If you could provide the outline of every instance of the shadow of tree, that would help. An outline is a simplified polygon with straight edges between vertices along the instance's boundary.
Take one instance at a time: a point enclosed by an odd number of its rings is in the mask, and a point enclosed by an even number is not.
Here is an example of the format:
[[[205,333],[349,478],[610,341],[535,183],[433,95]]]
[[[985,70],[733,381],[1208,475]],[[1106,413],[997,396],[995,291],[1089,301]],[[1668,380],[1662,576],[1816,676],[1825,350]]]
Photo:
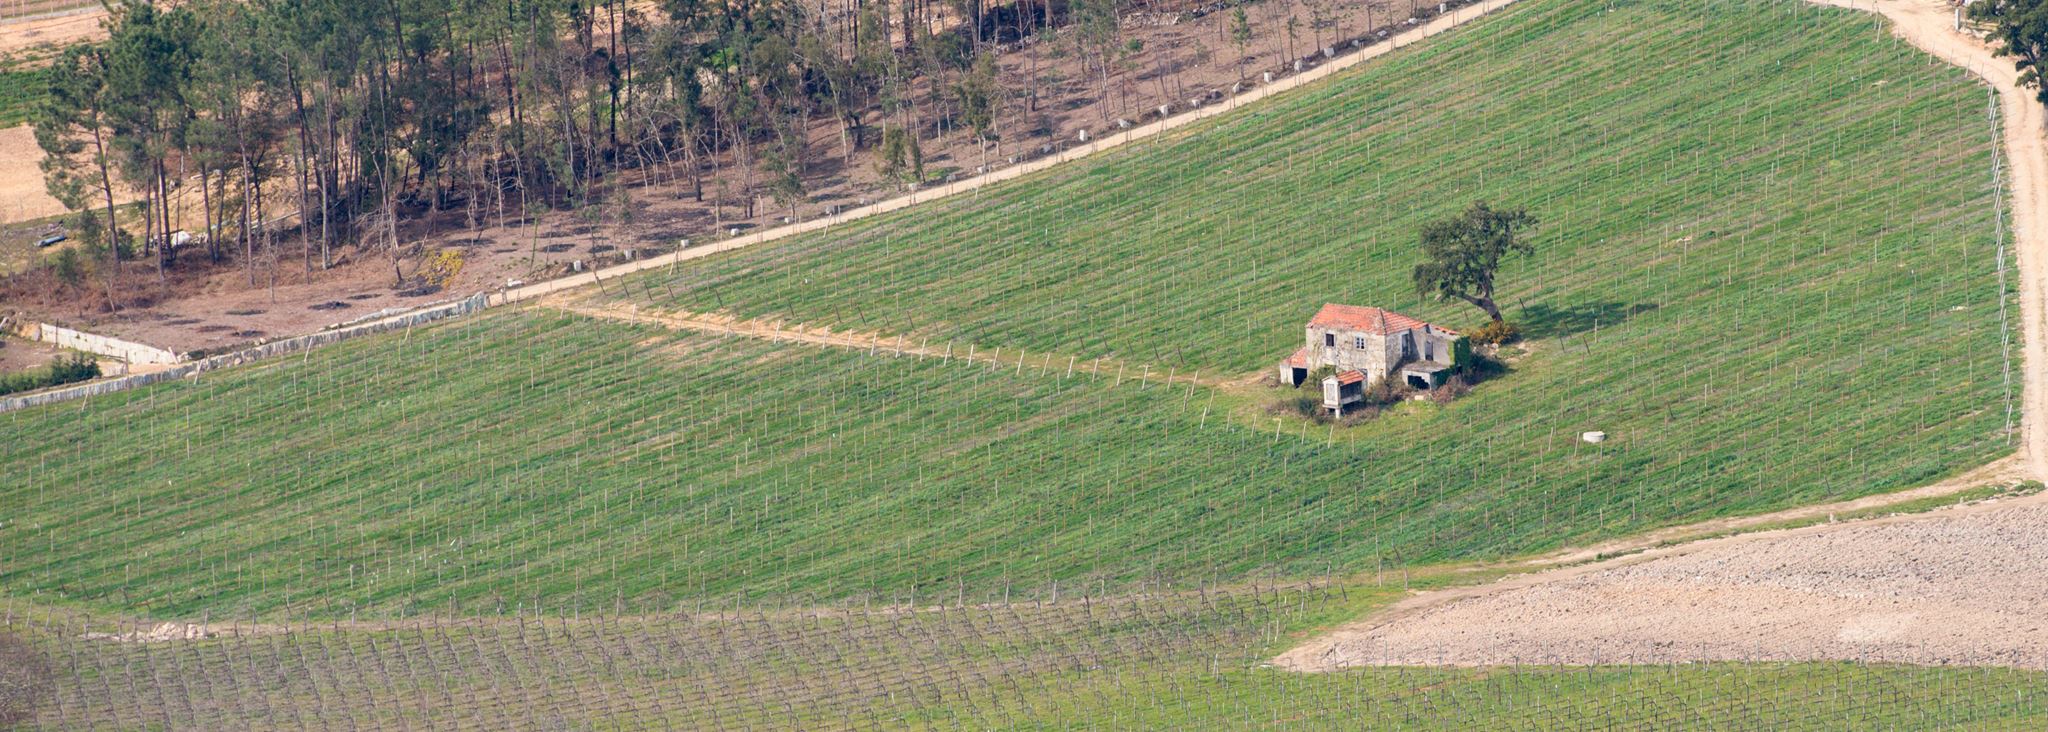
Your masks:
[[[1615,302],[1601,302],[1578,304],[1560,309],[1543,303],[1522,308],[1514,321],[1521,329],[1523,336],[1529,338],[1548,338],[1570,335],[1592,330],[1597,326],[1612,326],[1637,315],[1657,309],[1658,305],[1651,303],[1626,304]]]

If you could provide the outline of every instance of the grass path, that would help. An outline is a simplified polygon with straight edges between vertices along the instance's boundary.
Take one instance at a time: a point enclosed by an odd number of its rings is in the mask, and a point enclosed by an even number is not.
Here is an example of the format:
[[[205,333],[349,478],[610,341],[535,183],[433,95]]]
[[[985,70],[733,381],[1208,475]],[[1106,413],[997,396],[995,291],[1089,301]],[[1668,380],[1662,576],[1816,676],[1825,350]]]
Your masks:
[[[579,316],[617,322],[655,325],[671,329],[853,350],[873,355],[958,360],[1016,367],[1018,374],[1028,369],[1039,374],[1085,375],[1146,382],[1223,386],[1235,381],[1201,376],[1200,372],[1182,373],[1172,366],[1157,374],[1158,367],[1102,358],[1083,359],[1071,354],[1031,353],[1020,350],[985,349],[973,344],[950,341],[936,344],[928,337],[849,331],[764,320],[749,320],[709,313],[643,311],[637,305],[612,303],[583,304],[555,296],[542,301],[541,307]]]

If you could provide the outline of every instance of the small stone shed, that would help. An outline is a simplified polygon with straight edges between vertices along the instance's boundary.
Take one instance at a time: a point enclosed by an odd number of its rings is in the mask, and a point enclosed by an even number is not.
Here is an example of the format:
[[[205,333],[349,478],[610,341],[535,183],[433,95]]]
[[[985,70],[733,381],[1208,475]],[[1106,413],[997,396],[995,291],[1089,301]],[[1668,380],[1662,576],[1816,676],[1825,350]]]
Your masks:
[[[1465,345],[1461,336],[1454,331],[1409,316],[1379,308],[1326,303],[1305,327],[1305,345],[1278,365],[1279,380],[1291,386],[1301,386],[1313,372],[1328,366],[1336,373],[1323,381],[1325,407],[1340,412],[1347,406],[1363,401],[1366,385],[1389,378],[1400,378],[1411,387],[1428,389],[1441,385],[1461,360]]]

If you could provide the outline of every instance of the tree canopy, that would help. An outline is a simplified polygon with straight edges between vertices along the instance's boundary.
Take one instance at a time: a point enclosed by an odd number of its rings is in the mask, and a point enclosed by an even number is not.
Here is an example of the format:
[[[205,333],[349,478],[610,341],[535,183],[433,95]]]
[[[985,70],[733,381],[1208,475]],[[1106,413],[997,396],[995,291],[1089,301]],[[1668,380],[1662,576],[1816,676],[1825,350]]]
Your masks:
[[[1426,223],[1420,232],[1420,248],[1426,259],[1413,268],[1413,281],[1419,293],[1439,299],[1454,298],[1466,301],[1481,309],[1496,323],[1504,322],[1495,298],[1496,278],[1503,258],[1510,254],[1532,255],[1535,246],[1521,236],[1521,232],[1536,225],[1539,220],[1522,209],[1493,209],[1484,202],[1476,202],[1457,215]]]
[[[2021,86],[2035,89],[2039,102],[2048,103],[2048,89],[2041,84],[2040,68],[2048,49],[2048,4],[2040,0],[1979,0],[1968,5],[1970,18],[1992,24],[1990,37],[1999,43],[1998,54],[2011,57],[2020,73],[2018,81]]]
[[[329,265],[343,242],[399,247],[396,221],[436,210],[465,209],[472,224],[553,209],[620,206],[626,199],[599,185],[626,169],[686,180],[700,201],[712,159],[729,163],[741,179],[730,204],[751,217],[760,196],[789,206],[805,198],[805,180],[826,154],[810,138],[813,119],[839,127],[837,153],[850,163],[855,152],[885,141],[874,126],[892,128],[907,176],[923,168],[918,139],[961,129],[988,143],[997,140],[996,115],[1007,93],[988,54],[996,37],[1102,21],[1114,36],[1116,0],[1090,1],[1084,12],[1047,4],[1041,14],[993,13],[979,0],[953,0],[964,26],[938,23],[942,5],[912,0],[884,0],[840,7],[776,0],[718,3],[693,0],[198,0],[177,3],[111,0],[107,39],[65,51],[46,74],[50,88],[34,119],[50,192],[74,210],[93,208],[105,242],[135,241],[134,252],[157,255],[159,271],[175,261],[170,233],[192,227],[190,206],[171,206],[175,192],[202,200],[208,255],[276,266],[294,238],[307,271]],[[117,192],[140,198],[143,217],[115,216]]]

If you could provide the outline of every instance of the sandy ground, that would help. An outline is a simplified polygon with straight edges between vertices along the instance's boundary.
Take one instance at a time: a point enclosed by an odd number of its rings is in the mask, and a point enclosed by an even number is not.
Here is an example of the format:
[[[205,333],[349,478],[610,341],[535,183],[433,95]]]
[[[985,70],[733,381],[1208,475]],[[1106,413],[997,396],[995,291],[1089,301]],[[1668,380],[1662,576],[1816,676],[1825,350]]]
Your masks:
[[[2048,498],[1990,501],[1928,515],[1830,525],[1700,542],[1682,551],[1565,570],[1445,604],[1408,603],[1368,626],[1295,649],[1276,661],[1282,667],[1309,671],[1369,665],[1462,665],[1671,663],[1701,661],[1788,661],[1838,659],[1938,665],[1993,665],[2048,670],[2048,572]]]
[[[1675,529],[1542,558],[1537,563],[1561,564],[1654,547],[1625,557],[1412,597],[1381,613],[1291,650],[1274,661],[1283,668],[1312,671],[1381,664],[1660,663],[1727,660],[1869,660],[1934,665],[1993,665],[2048,670],[2048,573],[2048,497],[2036,496],[1885,519],[1738,535],[1660,547],[1665,542],[1833,510],[1852,510],[1854,502]],[[2020,289],[2025,379],[2021,454],[1954,481],[1864,501],[1887,502],[2048,475],[2048,348],[2044,301],[2048,286],[2048,146],[2041,108],[2017,85],[2010,62],[1994,58],[1985,43],[1955,31],[1951,7],[1922,0],[1816,1],[1885,14],[1899,36],[1925,51],[1973,72],[1996,88],[2002,106]]]
[[[43,367],[54,361],[64,353],[63,349],[42,343],[6,336],[0,338],[0,374],[31,370]]]
[[[105,15],[104,10],[88,7],[75,10],[63,10],[47,13],[37,13],[28,19],[0,21],[0,54],[18,54],[100,37],[102,33],[100,24]],[[11,12],[12,8],[0,7]]]
[[[301,335],[382,312],[413,309],[503,288],[508,281],[526,281],[567,272],[571,262],[615,261],[623,251],[590,236],[561,234],[536,247],[525,241],[473,240],[448,245],[461,250],[465,261],[458,275],[437,291],[399,290],[390,260],[373,252],[365,257],[346,247],[347,262],[306,280],[295,241],[286,252],[278,284],[273,290],[265,267],[258,267],[252,287],[249,272],[236,267],[217,272],[187,295],[158,302],[150,307],[128,310],[116,317],[83,317],[75,312],[43,307],[42,312],[89,331],[183,352],[218,352],[254,342]],[[409,276],[416,274],[417,262],[405,261],[402,270]],[[145,279],[154,275],[130,274]],[[182,256],[201,257],[202,252]]]
[[[26,125],[0,129],[0,223],[23,222],[64,213],[66,207],[48,195],[41,172],[37,166],[42,157],[42,152],[35,142],[32,130]]]

